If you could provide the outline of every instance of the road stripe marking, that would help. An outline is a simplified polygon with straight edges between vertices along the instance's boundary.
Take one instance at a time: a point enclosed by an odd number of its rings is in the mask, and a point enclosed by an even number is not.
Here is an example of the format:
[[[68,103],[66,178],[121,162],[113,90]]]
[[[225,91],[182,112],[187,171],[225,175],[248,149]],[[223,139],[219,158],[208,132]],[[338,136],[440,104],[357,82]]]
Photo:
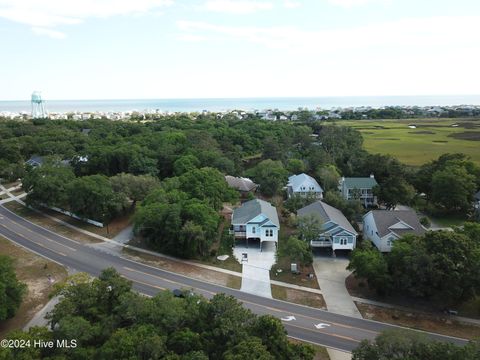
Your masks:
[[[12,232],[18,236],[22,238],[27,241],[37,245],[53,252],[57,254],[62,256],[67,257],[67,255],[63,253],[52,249],[40,243],[30,240],[22,235],[10,229],[4,225],[2,224],[0,224],[0,226]]]
[[[30,232],[37,236],[39,236],[46,240],[57,244],[67,248],[72,251],[77,251],[77,249],[73,248],[62,243],[49,238],[41,234],[37,233],[15,221],[16,220],[9,219],[9,221],[24,229],[25,229]],[[2,224],[10,230],[14,232],[18,235],[19,235],[17,232],[4,224]]]
[[[166,279],[157,275],[151,274],[127,267],[124,266],[123,268],[128,271],[139,273],[143,275],[146,275],[164,281],[174,284],[186,287],[188,285],[184,284],[172,280]],[[208,290],[198,289],[214,295],[217,293],[209,291]]]
[[[317,331],[321,329],[314,329],[292,324],[293,323],[289,323],[285,325],[290,326],[307,330],[311,332],[319,333],[340,338],[346,340],[352,341],[358,343],[361,341],[350,337],[339,335],[334,333],[319,331]],[[123,268],[127,270],[135,272],[148,275],[168,282],[180,285],[186,285],[180,283],[168,280],[155,275],[153,275],[137,270],[126,267]],[[136,282],[147,286],[156,288],[166,290],[166,289],[159,286],[132,279],[126,276],[123,276],[131,281]],[[242,301],[245,303],[248,303],[262,307],[264,306],[260,305],[246,301]],[[198,290],[207,292],[212,294],[216,294],[215,293],[207,290],[199,289]]]
[[[81,244],[81,243],[75,240],[66,237],[46,228],[43,226],[37,224],[21,216],[10,210],[4,206],[0,205],[0,208],[7,211],[8,212],[14,216],[12,217],[18,218],[34,226],[42,229],[52,234],[62,238],[66,240],[77,244]],[[40,215],[48,219],[46,215],[39,211],[36,212],[40,214]],[[33,209],[31,209],[24,205],[21,205],[24,207],[32,211],[36,211]],[[13,220],[9,217],[6,217],[11,220]],[[65,225],[60,224],[60,225],[65,226]]]
[[[46,255],[40,253],[24,245],[19,243],[8,236],[2,233],[1,236],[5,238],[18,246],[19,246],[26,250],[46,259],[55,263],[59,265],[64,268],[69,268],[64,264],[63,264],[58,261],[51,258]]]
[[[362,342],[361,341],[350,337],[336,334],[335,333],[325,332],[314,330],[313,329],[297,325],[291,324],[293,323],[287,323],[289,324],[285,324],[284,327],[288,328],[289,326],[303,329],[307,330],[311,332],[318,333],[330,336],[332,336],[346,340],[352,341],[358,343]]]
[[[165,281],[175,284],[180,285],[186,286],[188,285],[173,281],[169,280],[157,275],[150,274],[142,271],[126,267],[122,267],[127,270],[156,278]],[[239,300],[239,301],[276,312],[277,313],[281,313],[285,314],[286,311],[273,307],[267,306],[244,300]],[[341,327],[352,329],[360,329],[363,331],[371,332],[377,334],[378,332],[373,331],[342,324],[330,321],[324,320],[322,321]],[[294,312],[290,312],[290,314],[309,319],[313,319],[317,322],[322,320],[322,319],[312,317],[300,314]],[[214,295],[217,293],[211,291],[202,289],[197,289]],[[278,316],[283,316],[282,314]],[[291,323],[288,324],[291,325]]]
[[[156,288],[162,290],[166,290],[168,289],[159,286],[150,284],[137,280],[135,280],[126,276],[122,274],[121,276],[126,279],[131,281],[135,283],[139,283],[147,286]],[[152,296],[147,295],[150,297]]]

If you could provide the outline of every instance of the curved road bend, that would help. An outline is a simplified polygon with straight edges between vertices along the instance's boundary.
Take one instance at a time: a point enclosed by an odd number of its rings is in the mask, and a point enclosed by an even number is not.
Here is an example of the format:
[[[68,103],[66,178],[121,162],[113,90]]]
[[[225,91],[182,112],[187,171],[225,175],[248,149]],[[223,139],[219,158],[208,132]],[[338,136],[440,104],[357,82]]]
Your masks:
[[[92,247],[54,233],[46,229],[31,223],[0,205],[0,235],[21,246],[42,256],[75,270],[98,276],[104,268],[113,267],[126,278],[132,281],[135,289],[144,294],[151,296],[164,289],[187,288],[193,288],[197,292],[209,298],[215,294],[222,292],[235,297],[256,314],[269,314],[282,319],[289,336],[305,341],[349,352],[358,346],[359,342],[364,339],[373,339],[379,332],[397,327],[392,325],[330,313],[330,312],[278,300],[265,298],[177,274],[107,253]],[[438,340],[464,344],[466,340],[430,333],[429,336]]]

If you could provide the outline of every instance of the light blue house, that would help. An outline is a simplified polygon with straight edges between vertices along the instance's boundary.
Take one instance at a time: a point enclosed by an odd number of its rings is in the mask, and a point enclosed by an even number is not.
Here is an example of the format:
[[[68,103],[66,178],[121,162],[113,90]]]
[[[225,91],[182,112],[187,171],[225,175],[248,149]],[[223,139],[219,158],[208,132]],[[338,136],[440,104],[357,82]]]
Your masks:
[[[353,227],[346,218],[341,211],[321,201],[317,201],[297,211],[297,215],[300,217],[307,216],[314,216],[323,224],[321,232],[318,235],[318,239],[311,241],[311,247],[330,247],[334,250],[353,250],[356,246],[357,233]]]
[[[293,175],[288,178],[287,189],[287,193],[289,198],[296,195],[304,197],[309,196],[313,196],[318,199],[323,199],[323,190],[316,180],[312,177],[304,173],[297,175]]]
[[[254,199],[244,203],[233,211],[231,232],[235,237],[237,239],[256,240],[260,240],[260,248],[262,248],[262,243],[266,241],[273,241],[277,246],[278,240],[278,233],[280,229],[280,224],[276,208],[269,203],[259,199]]]

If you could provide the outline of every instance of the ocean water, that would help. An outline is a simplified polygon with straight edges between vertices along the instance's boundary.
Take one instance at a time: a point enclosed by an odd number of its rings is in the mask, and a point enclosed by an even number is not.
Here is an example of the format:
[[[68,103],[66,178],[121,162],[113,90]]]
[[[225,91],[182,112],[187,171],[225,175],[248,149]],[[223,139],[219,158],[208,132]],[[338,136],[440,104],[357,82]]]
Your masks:
[[[272,109],[285,110],[296,110],[301,107],[313,110],[317,108],[327,109],[338,108],[368,106],[374,107],[391,106],[438,106],[461,105],[480,105],[480,95],[466,95],[464,96],[366,96],[344,97],[296,97],[274,98],[238,98],[194,99],[164,99],[112,100],[46,100],[46,107],[49,112],[63,112],[76,111],[80,112],[99,111],[106,112],[138,110],[137,111],[153,110],[177,112],[211,111],[244,110],[248,111]],[[23,101],[0,101],[0,112],[31,112],[30,100]]]

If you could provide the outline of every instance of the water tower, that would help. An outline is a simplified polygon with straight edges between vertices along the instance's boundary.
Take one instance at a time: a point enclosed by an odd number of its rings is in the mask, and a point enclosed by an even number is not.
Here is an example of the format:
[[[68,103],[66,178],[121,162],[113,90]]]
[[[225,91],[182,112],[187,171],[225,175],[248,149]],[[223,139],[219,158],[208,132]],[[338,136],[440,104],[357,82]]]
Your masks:
[[[45,101],[42,99],[41,94],[39,91],[34,91],[32,94],[31,98],[32,114],[32,118],[36,119],[37,118],[47,118],[48,116],[45,106]]]

